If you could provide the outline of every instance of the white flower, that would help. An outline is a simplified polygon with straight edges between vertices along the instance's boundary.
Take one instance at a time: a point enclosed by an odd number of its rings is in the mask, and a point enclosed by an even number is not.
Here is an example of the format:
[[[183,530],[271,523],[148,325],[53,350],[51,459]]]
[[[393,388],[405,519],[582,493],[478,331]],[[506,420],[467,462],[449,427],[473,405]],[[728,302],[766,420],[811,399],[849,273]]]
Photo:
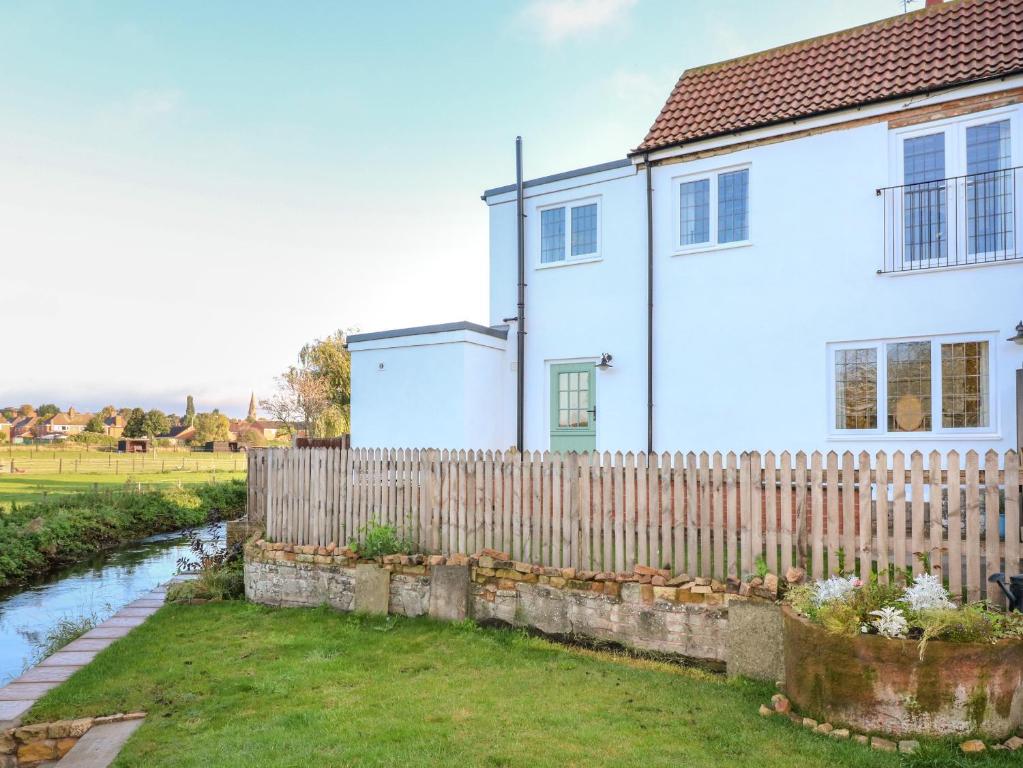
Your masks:
[[[888,606],[879,610],[871,611],[870,615],[879,617],[870,624],[876,629],[879,635],[890,638],[904,638],[908,628],[908,622],[900,609],[895,607]]]
[[[956,605],[951,600],[949,594],[938,577],[931,574],[920,574],[915,577],[914,583],[904,590],[904,596],[901,601],[907,603],[912,610],[917,611],[935,609],[955,609]]]
[[[849,577],[833,576],[826,580],[815,582],[813,601],[817,607],[833,601],[845,599],[862,583],[857,577]]]

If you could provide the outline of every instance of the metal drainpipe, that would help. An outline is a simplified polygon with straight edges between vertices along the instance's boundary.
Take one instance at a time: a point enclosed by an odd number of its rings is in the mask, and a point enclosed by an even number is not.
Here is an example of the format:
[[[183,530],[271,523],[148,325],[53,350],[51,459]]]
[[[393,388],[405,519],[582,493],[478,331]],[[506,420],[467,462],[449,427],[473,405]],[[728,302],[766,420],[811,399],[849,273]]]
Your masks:
[[[522,166],[522,139],[519,135],[516,139],[517,244],[518,254],[517,340],[517,430],[516,445],[520,455],[524,449],[524,364],[525,332],[525,255],[524,232],[524,196]]]
[[[647,455],[653,454],[653,380],[654,360],[653,355],[654,309],[654,280],[652,186],[651,165],[648,153],[644,158],[646,177],[647,237],[647,297],[648,301],[647,312]]]

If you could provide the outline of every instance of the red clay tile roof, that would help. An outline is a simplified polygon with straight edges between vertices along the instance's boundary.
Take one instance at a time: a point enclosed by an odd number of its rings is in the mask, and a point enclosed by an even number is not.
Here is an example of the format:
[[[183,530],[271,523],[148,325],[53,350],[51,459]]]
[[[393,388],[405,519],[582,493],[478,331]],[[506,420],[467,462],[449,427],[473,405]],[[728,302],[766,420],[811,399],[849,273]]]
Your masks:
[[[685,70],[637,152],[655,149],[817,114],[1023,71],[1023,0],[957,0],[888,19],[704,67]]]

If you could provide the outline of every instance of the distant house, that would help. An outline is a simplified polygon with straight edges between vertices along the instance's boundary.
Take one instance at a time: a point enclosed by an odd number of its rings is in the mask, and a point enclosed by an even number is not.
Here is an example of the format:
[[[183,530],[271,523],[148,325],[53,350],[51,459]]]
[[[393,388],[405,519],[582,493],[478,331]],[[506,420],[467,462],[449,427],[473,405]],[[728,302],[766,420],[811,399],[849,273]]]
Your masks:
[[[118,438],[122,436],[125,425],[125,419],[118,415],[104,418],[104,426],[103,433],[108,436]]]
[[[89,413],[79,413],[73,407],[68,409],[68,413],[59,413],[38,420],[37,437],[44,437],[52,435],[59,436],[69,436],[82,433],[93,416]]]
[[[10,438],[13,424],[0,414],[0,433],[5,434],[7,438]]]
[[[239,438],[241,434],[247,431],[255,431],[261,434],[265,439],[270,440],[276,439],[279,433],[285,430],[287,425],[282,422],[266,420],[255,420],[253,421],[243,420],[230,421],[229,430],[233,440]]]
[[[172,445],[182,445],[193,439],[197,433],[194,427],[182,425],[173,427],[165,433],[156,436],[157,439],[166,441]]]
[[[36,435],[37,424],[40,418],[34,416],[24,416],[16,418],[12,424],[11,431],[12,439],[16,441],[27,438],[34,438]]]

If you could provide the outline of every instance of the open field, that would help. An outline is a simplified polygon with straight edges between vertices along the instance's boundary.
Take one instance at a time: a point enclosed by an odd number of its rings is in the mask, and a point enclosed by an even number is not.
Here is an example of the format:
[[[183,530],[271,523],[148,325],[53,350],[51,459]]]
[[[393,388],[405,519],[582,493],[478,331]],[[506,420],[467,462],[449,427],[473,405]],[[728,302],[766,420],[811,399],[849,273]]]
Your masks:
[[[724,678],[665,664],[564,647],[514,631],[482,629],[470,624],[441,624],[424,619],[369,618],[323,610],[273,609],[237,602],[191,606],[169,605],[39,702],[29,716],[30,722],[144,709],[149,714],[116,763],[116,767],[351,766],[686,766],[690,768],[755,765],[765,767],[959,765],[951,745],[927,742],[919,756],[902,758],[809,733],[780,718],[762,719],[756,709],[771,696],[772,686]],[[1011,765],[1014,758],[987,755],[984,765]]]
[[[14,448],[0,451],[0,507],[8,507],[11,501],[24,502],[35,501],[48,494],[129,489],[166,484],[186,484],[216,482],[244,478],[246,474],[246,455],[242,453],[211,453],[163,450],[152,454],[119,454],[107,452],[61,449]],[[11,475],[10,470],[12,460],[16,471]]]

